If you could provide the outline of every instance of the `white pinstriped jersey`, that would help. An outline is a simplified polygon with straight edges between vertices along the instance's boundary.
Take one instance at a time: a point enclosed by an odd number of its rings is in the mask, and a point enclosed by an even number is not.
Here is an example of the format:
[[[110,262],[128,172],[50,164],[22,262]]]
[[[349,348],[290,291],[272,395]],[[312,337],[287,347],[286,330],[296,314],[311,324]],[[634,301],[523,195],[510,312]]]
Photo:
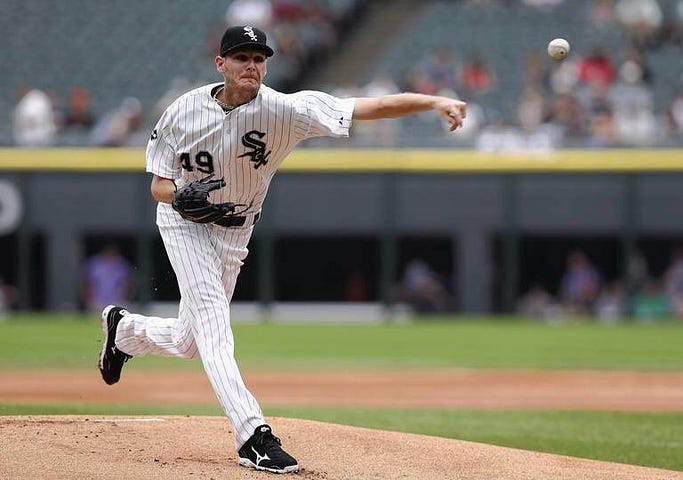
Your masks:
[[[210,200],[216,203],[231,202],[245,205],[237,209],[236,214],[249,217],[242,226],[227,228],[216,225],[203,225],[184,220],[168,204],[159,202],[157,210],[157,223],[170,261],[177,276],[181,299],[178,318],[149,317],[130,313],[120,321],[116,337],[117,346],[131,355],[140,356],[149,353],[189,358],[200,356],[212,386],[226,414],[234,425],[237,449],[247,441],[257,427],[265,423],[260,406],[243,382],[234,355],[234,339],[230,326],[230,303],[241,266],[247,254],[255,214],[260,210],[272,178],[285,157],[301,140],[318,136],[348,136],[354,105],[354,99],[340,99],[321,92],[304,91],[293,94],[284,94],[262,85],[256,97],[250,102],[225,113],[212,96],[221,83],[199,87],[179,97],[163,114],[152,133],[146,152],[146,170],[161,177],[172,179],[180,186],[213,173],[216,178],[224,178],[228,186],[212,192]]]
[[[318,91],[303,91],[292,94],[285,94],[263,85],[253,100],[226,113],[217,103],[211,94],[223,84],[215,83],[186,92],[170,105],[157,123],[148,143],[146,154],[146,170],[161,177],[172,179],[180,186],[211,173],[217,178],[224,178],[228,186],[212,193],[210,198],[213,203],[231,202],[245,206],[237,208],[237,213],[249,214],[259,212],[265,197],[271,180],[284,159],[301,140],[318,136],[348,137],[355,99],[341,99]],[[164,215],[168,219],[174,216]]]

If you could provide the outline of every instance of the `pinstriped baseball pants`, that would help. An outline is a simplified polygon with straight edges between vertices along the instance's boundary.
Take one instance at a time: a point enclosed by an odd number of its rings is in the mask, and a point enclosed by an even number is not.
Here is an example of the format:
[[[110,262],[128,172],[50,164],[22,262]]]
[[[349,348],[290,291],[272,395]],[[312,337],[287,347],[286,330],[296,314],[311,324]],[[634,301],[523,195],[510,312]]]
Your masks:
[[[170,261],[176,274],[181,295],[178,318],[150,317],[132,313],[123,317],[117,329],[116,344],[121,351],[134,356],[150,354],[188,358],[200,357],[211,384],[223,409],[233,424],[237,449],[247,441],[257,427],[265,423],[262,412],[256,400],[245,385],[234,357],[234,340],[230,324],[230,303],[241,266],[248,253],[247,247],[253,228],[226,228],[214,225],[202,225],[180,220],[169,226],[160,225],[159,229]]]

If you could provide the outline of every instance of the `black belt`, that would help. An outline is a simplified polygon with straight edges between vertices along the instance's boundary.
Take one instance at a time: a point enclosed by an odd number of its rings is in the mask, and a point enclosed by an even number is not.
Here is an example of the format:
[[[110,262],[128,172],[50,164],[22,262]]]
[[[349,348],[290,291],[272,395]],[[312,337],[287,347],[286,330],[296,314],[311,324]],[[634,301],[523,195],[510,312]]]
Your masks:
[[[213,222],[214,224],[225,227],[240,227],[244,226],[248,217],[246,216],[239,216],[229,215]],[[253,221],[252,225],[256,223],[260,217],[260,212],[257,212],[253,217]]]

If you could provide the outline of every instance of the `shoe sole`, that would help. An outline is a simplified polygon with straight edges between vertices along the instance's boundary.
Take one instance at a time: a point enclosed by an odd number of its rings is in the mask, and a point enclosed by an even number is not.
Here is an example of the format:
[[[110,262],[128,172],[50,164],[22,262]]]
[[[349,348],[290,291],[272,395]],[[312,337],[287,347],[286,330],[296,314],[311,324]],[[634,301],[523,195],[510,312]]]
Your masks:
[[[109,341],[109,331],[108,320],[109,314],[113,308],[117,308],[115,305],[109,305],[103,309],[101,316],[101,325],[105,336],[104,337],[103,345],[101,350],[99,364],[98,366],[101,370],[103,366],[104,357],[108,347]]]
[[[240,466],[251,468],[262,471],[266,471],[272,473],[284,474],[287,473],[294,473],[298,472],[299,468],[298,464],[286,467],[283,469],[276,469],[259,466],[255,464],[250,460],[246,458],[239,458],[238,462]]]

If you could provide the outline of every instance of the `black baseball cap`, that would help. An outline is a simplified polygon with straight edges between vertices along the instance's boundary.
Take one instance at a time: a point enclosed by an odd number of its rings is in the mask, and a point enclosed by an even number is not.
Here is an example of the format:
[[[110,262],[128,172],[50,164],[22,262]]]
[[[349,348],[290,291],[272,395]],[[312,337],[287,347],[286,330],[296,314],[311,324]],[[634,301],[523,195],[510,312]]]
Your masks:
[[[224,56],[230,52],[243,47],[249,46],[262,49],[267,57],[271,57],[274,53],[273,49],[266,44],[266,34],[261,30],[255,27],[248,25],[243,26],[237,26],[229,27],[222,36],[220,47],[220,56]]]

